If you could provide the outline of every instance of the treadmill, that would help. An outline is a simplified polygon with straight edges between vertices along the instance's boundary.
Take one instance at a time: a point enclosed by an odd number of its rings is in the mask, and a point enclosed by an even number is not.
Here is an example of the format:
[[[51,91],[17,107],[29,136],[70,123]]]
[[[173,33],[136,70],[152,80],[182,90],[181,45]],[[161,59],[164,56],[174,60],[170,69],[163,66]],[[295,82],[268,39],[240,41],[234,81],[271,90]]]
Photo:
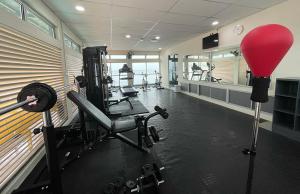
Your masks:
[[[134,74],[131,68],[129,68],[127,64],[124,64],[122,68],[120,69],[119,70],[119,84],[120,90],[123,96],[127,96],[132,97],[137,96],[137,95],[139,91],[131,85],[134,83],[129,84],[126,86],[121,87],[121,80],[133,80],[134,78]]]

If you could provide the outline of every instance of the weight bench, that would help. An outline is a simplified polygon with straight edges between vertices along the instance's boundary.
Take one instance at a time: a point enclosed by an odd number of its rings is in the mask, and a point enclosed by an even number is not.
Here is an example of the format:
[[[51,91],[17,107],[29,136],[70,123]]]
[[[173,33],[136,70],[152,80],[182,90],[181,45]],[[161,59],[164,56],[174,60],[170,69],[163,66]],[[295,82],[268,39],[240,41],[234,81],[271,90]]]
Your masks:
[[[129,104],[131,109],[133,109],[133,106],[131,102],[130,101],[128,96],[127,96],[125,97],[124,97],[116,99],[109,99],[108,102],[108,106],[111,106],[116,105],[122,102],[127,101]],[[106,102],[108,101],[106,100],[105,100]]]
[[[144,116],[136,116],[133,118],[126,120],[117,120],[113,121],[110,119],[102,112],[90,102],[81,95],[74,91],[68,91],[67,96],[71,101],[77,105],[79,109],[95,119],[107,132],[107,138],[116,138],[137,149],[140,151],[148,153],[151,146],[151,140],[149,136],[148,131],[147,123],[150,118],[159,114],[165,119],[169,116],[165,109],[162,109],[156,105],[155,109],[156,111],[145,118]],[[120,133],[122,133],[137,129],[138,137],[138,141],[137,143]],[[147,148],[142,145],[144,140]]]

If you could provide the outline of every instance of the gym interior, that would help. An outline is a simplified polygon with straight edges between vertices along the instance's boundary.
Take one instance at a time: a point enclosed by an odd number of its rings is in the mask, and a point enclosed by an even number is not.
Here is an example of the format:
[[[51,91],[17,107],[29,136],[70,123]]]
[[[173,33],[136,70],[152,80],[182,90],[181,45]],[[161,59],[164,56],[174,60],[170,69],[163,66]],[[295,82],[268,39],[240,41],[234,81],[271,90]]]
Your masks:
[[[300,4],[299,0],[0,0],[0,194],[126,194],[134,193],[151,194],[300,194],[300,66],[300,24],[297,15]]]

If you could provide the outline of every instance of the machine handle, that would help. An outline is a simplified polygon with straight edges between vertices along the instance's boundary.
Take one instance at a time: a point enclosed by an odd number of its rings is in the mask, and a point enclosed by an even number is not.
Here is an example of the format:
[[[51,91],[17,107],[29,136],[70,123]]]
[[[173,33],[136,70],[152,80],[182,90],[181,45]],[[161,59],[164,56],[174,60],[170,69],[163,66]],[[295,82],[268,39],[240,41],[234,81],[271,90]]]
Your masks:
[[[169,115],[166,111],[167,111],[167,109],[159,107],[157,104],[154,108],[154,110],[160,114],[164,119],[167,119]]]

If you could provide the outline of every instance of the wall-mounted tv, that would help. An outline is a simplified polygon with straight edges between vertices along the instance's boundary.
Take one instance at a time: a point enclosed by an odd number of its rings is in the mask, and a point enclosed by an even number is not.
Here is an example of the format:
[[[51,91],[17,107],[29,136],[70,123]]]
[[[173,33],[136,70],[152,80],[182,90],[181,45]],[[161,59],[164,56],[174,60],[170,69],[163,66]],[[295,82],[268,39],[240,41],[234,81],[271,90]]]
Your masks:
[[[212,34],[206,37],[204,37],[202,41],[203,45],[203,49],[207,49],[211,48],[216,47],[219,45],[219,36],[217,32],[216,34]]]

